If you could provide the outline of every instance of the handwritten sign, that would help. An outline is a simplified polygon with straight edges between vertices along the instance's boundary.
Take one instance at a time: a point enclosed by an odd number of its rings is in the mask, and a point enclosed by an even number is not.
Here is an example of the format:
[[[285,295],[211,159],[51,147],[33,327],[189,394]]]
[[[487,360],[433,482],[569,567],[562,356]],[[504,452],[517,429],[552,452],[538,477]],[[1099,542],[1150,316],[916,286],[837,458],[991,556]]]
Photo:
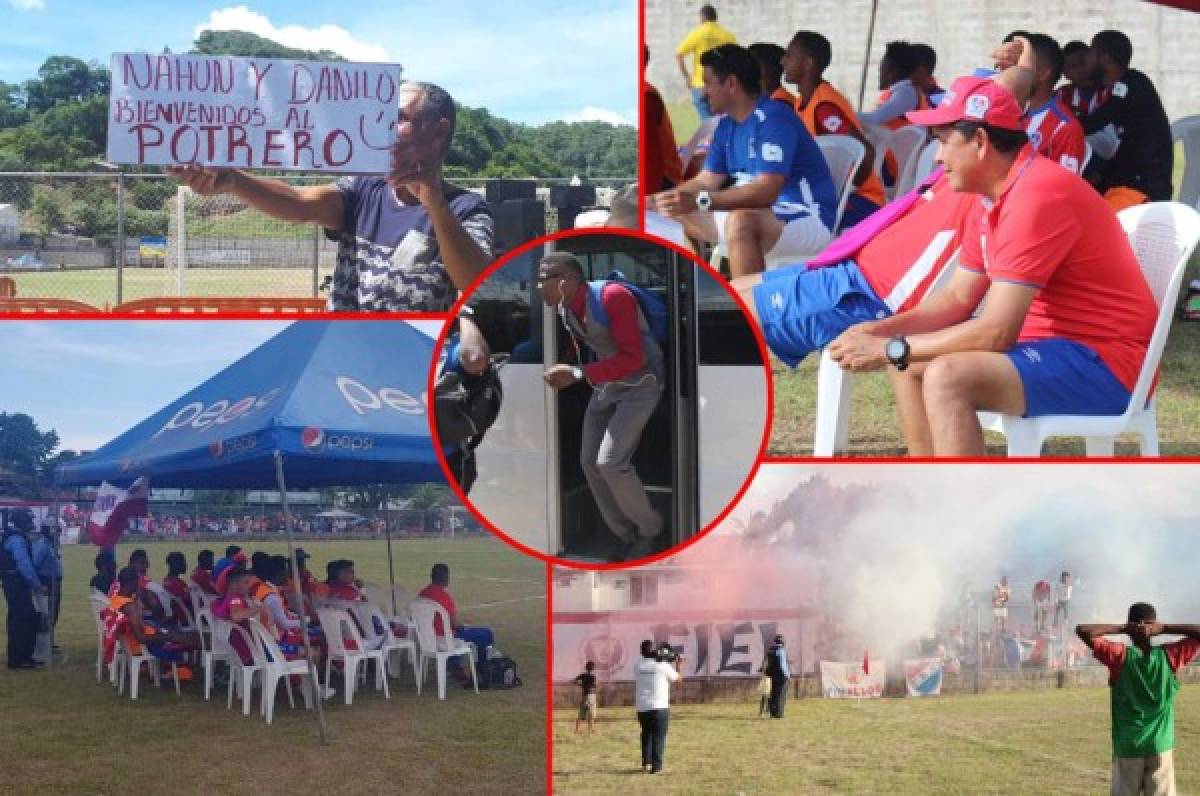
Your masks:
[[[386,172],[397,110],[401,68],[395,64],[331,63],[224,56],[120,53],[111,56],[112,86],[109,109],[107,158],[113,162],[146,165],[191,164],[228,167],[370,173]]]

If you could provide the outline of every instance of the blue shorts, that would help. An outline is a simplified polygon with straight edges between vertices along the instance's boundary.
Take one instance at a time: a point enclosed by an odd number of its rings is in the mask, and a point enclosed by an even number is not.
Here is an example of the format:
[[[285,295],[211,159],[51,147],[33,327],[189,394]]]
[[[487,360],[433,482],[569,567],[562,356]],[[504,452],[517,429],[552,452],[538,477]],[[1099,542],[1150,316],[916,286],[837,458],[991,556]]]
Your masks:
[[[880,209],[880,206],[867,199],[860,194],[856,192],[850,194],[846,203],[838,232],[845,231]]]
[[[892,312],[874,293],[854,261],[847,260],[832,266],[810,270],[801,265],[764,272],[761,283],[753,289],[754,303],[766,343],[775,356],[791,367],[795,367],[808,353],[823,348],[853,325],[890,316]]]
[[[1060,337],[1019,343],[1006,353],[1016,368],[1023,385],[1026,404],[1025,417],[1052,415],[1082,415],[1115,416],[1124,414],[1132,395],[1113,374],[1092,348]]]

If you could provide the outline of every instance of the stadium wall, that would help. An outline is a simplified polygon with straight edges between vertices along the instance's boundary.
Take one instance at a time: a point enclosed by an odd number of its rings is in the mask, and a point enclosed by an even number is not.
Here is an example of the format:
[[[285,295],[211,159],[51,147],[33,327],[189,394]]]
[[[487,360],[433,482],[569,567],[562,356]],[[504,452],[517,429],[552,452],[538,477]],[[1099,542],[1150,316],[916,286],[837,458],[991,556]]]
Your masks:
[[[1200,49],[1193,44],[1200,38],[1200,14],[1129,0],[1047,3],[1030,0],[897,0],[879,3],[867,83],[867,107],[875,94],[870,90],[877,85],[878,62],[887,40],[904,39],[931,44],[938,53],[937,77],[943,85],[987,61],[987,55],[1010,30],[1021,29],[1053,35],[1061,45],[1074,38],[1087,42],[1100,29],[1118,29],[1129,35],[1134,47],[1132,66],[1148,74],[1157,87],[1171,120],[1200,112]],[[808,29],[823,33],[832,43],[833,61],[825,76],[856,103],[870,15],[870,0],[844,0],[840,2],[785,2],[781,0],[712,0],[720,23],[734,33],[743,46],[760,40],[785,46],[795,30]],[[675,46],[696,23],[701,2],[677,0],[645,0],[646,40],[651,56],[647,79],[661,90],[669,101],[683,101],[686,92],[674,60]]]

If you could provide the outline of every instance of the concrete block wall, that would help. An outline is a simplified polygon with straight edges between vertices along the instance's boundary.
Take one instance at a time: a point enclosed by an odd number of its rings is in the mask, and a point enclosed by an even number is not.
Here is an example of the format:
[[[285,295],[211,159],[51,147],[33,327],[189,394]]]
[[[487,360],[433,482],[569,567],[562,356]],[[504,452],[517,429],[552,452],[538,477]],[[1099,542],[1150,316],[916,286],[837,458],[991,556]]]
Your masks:
[[[1060,4],[1026,0],[888,0],[879,4],[867,82],[866,107],[870,108],[877,85],[878,61],[888,40],[903,39],[931,44],[938,53],[937,77],[943,85],[988,61],[987,56],[1004,35],[1016,28],[1053,35],[1062,45],[1073,38],[1087,42],[1095,32],[1109,28],[1123,30],[1134,44],[1133,66],[1149,75],[1162,97],[1169,119],[1200,113],[1200,49],[1193,44],[1200,38],[1200,14],[1153,5],[1139,0],[1068,0]],[[805,28],[823,33],[832,43],[833,61],[826,76],[856,104],[871,5],[869,0],[786,2],[782,0],[712,0],[720,23],[732,31],[743,45],[763,40],[785,46],[795,31]],[[646,40],[652,54],[647,77],[670,101],[684,99],[686,89],[675,65],[674,50],[678,43],[697,22],[701,0],[645,0]]]

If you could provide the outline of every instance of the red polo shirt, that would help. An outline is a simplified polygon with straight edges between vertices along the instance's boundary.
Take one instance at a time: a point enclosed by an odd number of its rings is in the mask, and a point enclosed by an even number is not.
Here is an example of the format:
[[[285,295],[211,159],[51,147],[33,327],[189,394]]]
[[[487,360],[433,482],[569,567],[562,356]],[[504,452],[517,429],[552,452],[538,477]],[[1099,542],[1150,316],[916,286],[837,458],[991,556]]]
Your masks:
[[[961,266],[985,275],[989,280],[1014,282],[1038,288],[1019,334],[1020,342],[1062,337],[1092,348],[1122,384],[1132,392],[1159,312],[1125,233],[1108,204],[1087,182],[1025,146],[1016,158],[995,204],[978,197],[969,215],[960,256]]]
[[[435,601],[445,609],[453,622],[457,612],[455,602],[447,589],[438,584],[431,583],[419,592],[418,597]],[[452,628],[450,633],[446,632],[440,616],[435,616],[435,631],[438,636],[445,637],[452,635]]]

